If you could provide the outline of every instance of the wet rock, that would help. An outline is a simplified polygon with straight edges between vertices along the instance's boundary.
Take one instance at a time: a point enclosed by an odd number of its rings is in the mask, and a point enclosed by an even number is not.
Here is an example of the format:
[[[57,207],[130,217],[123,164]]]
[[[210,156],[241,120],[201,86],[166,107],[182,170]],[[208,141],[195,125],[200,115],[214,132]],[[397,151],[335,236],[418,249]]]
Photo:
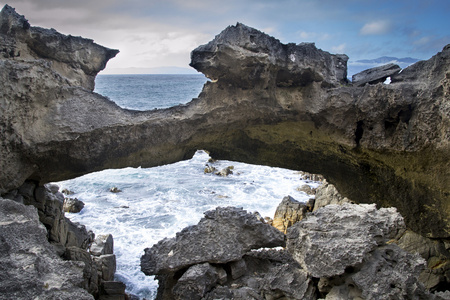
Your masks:
[[[215,173],[215,174],[220,176],[225,177],[229,175],[233,174],[233,172],[234,166],[229,166],[223,169],[219,172]]]
[[[92,255],[97,256],[108,254],[113,254],[113,244],[114,246],[113,236],[110,234],[105,234],[103,235],[98,235],[95,239],[90,247],[90,251]]]
[[[330,277],[343,274],[347,268],[360,264],[368,254],[380,245],[393,238],[397,235],[398,231],[404,228],[403,219],[394,208],[383,208],[378,211],[374,205],[362,205],[344,204],[342,205],[328,205],[314,212],[304,219],[288,229],[287,234],[287,248],[294,258],[308,273],[317,278],[324,277]]]
[[[119,188],[115,187],[113,187],[108,190],[113,193],[117,193],[122,192]]]
[[[63,210],[66,212],[74,213],[78,213],[83,209],[85,205],[83,201],[79,200],[76,198],[65,198],[64,203]]]
[[[296,223],[305,217],[307,210],[307,206],[303,203],[299,202],[290,196],[288,196],[283,198],[282,202],[279,204],[275,212],[274,218],[272,223],[272,227],[273,226],[285,234],[289,227]]]
[[[174,272],[192,265],[206,262],[213,263],[225,263],[241,259],[247,251],[264,247],[275,247],[284,245],[284,235],[273,227],[260,221],[254,214],[248,213],[241,208],[227,207],[219,207],[214,210],[205,212],[205,217],[196,225],[185,228],[173,238],[160,241],[151,248],[146,248],[145,253],[141,258],[141,270],[147,275],[163,274]]]
[[[308,195],[315,195],[316,191],[316,189],[310,187],[309,185],[305,184],[297,188],[297,191],[303,192],[307,194]]]
[[[353,85],[359,86],[363,86],[368,83],[370,84],[374,84],[383,82],[389,77],[399,73],[401,69],[398,65],[391,63],[385,65],[365,70],[352,76],[352,81]]]
[[[113,254],[105,254],[107,255],[93,256],[93,259],[96,263],[99,276],[103,281],[112,281],[114,280],[114,276],[116,269],[116,256]]]

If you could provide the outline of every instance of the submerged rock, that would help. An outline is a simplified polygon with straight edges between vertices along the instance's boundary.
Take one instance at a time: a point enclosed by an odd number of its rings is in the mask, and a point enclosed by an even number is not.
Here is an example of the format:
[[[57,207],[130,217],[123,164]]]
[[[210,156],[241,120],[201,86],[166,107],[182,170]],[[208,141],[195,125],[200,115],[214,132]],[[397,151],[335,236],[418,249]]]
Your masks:
[[[75,213],[79,213],[84,207],[85,205],[83,201],[79,200],[76,198],[65,198],[64,202],[63,209],[65,212]]]

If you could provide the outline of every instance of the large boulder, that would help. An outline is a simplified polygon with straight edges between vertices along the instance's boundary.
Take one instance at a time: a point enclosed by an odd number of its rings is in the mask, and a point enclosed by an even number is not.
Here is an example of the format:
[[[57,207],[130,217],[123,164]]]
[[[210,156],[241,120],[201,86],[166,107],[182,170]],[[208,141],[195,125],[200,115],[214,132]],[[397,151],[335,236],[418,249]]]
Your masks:
[[[312,213],[305,219],[289,228],[287,235],[287,249],[305,270],[315,278],[330,277],[343,274],[348,267],[353,267],[363,262],[367,255],[380,245],[395,237],[404,226],[403,218],[394,208],[388,208],[376,209],[375,205],[362,205],[345,204],[341,205],[328,205]]]
[[[389,77],[398,74],[402,69],[396,64],[391,63],[381,66],[372,68],[358,73],[352,76],[352,81],[353,85],[359,86],[363,86],[368,83],[369,84],[374,84],[378,83],[383,82]]]
[[[273,227],[260,221],[254,214],[248,213],[241,208],[227,207],[219,207],[214,210],[205,212],[205,217],[196,225],[185,228],[173,238],[166,238],[149,248],[145,248],[145,253],[141,258],[141,270],[148,275],[171,273],[193,265],[206,262],[218,264],[240,260],[249,250],[267,247],[275,247],[285,245],[284,234]]]

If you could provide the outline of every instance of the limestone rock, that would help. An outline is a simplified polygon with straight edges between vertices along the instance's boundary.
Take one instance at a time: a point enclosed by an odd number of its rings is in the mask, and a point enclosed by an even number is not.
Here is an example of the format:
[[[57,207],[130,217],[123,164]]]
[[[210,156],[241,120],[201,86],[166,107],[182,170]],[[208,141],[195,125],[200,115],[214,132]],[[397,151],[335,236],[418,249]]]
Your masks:
[[[283,198],[282,202],[279,204],[275,212],[274,218],[272,224],[277,229],[286,234],[287,229],[291,226],[299,221],[305,217],[307,210],[307,208],[305,204],[299,202],[290,196],[288,196]]]
[[[90,247],[90,251],[92,255],[97,256],[108,254],[113,254],[113,249],[114,245],[113,236],[110,234],[105,234],[103,235],[97,235],[97,236]]]
[[[297,262],[312,276],[318,278],[336,276],[344,273],[346,268],[355,266],[361,263],[368,254],[382,244],[395,237],[400,229],[404,228],[403,219],[394,208],[382,208],[378,211],[374,205],[355,205],[346,203],[342,205],[328,205],[314,212],[304,219],[288,229],[287,236],[287,248]]]
[[[107,255],[94,256],[92,257],[94,261],[95,261],[97,266],[98,272],[100,274],[100,278],[104,281],[113,281],[116,269],[116,256],[113,254],[105,254]]]
[[[212,266],[208,263],[205,263],[192,266],[183,274],[176,284],[173,289],[176,299],[186,299],[199,300],[203,298],[207,292],[209,292],[216,284],[219,280],[219,276],[217,270],[217,268]]]
[[[401,71],[401,69],[398,65],[392,63],[384,65],[365,70],[352,76],[352,81],[353,85],[359,86],[363,86],[367,83],[372,84],[380,83],[385,81],[387,77],[393,76]]]
[[[330,204],[336,204],[341,205],[345,203],[351,203],[353,202],[346,197],[343,197],[338,191],[335,186],[325,181],[324,182],[324,183],[317,188],[315,198],[313,211],[315,211],[320,208]]]
[[[229,26],[212,41],[195,49],[191,54],[191,61],[190,65],[211,79],[220,81],[244,88],[252,88],[256,85],[264,87],[272,81],[279,86],[305,86],[313,82],[321,82],[325,84],[334,86],[346,81],[347,62],[348,58],[346,55],[332,55],[315,47],[313,43],[290,44],[284,45],[277,40],[259,31],[237,22],[236,26]],[[214,54],[220,52],[219,56]],[[275,78],[272,74],[276,74]]]
[[[79,213],[84,207],[85,205],[83,201],[79,200],[76,198],[65,198],[63,208],[65,212],[75,213]]]
[[[36,208],[5,199],[0,197],[0,287],[2,299],[33,299],[37,298],[46,299],[94,299],[88,292],[80,287],[83,282],[83,263],[64,261],[56,255],[52,247],[48,242],[46,236],[47,232],[44,226],[40,223]]]
[[[312,44],[285,44],[257,30],[241,24],[227,28],[211,42],[193,51],[191,65],[215,80],[207,83],[198,98],[186,105],[156,111],[136,112],[121,109],[108,99],[92,92],[94,76],[117,51],[104,48],[85,39],[62,35],[53,30],[34,28],[8,5],[0,15],[0,113],[0,195],[20,187],[28,179],[40,184],[70,178],[101,169],[134,166],[150,167],[186,159],[198,149],[208,149],[214,158],[291,168],[324,175],[343,195],[355,201],[397,207],[412,230],[430,238],[450,238],[450,191],[449,160],[450,146],[449,131],[450,45],[427,61],[419,62],[392,76],[390,85],[375,84],[358,87],[346,83],[346,56],[330,54],[318,49]]]
[[[141,258],[141,270],[147,275],[163,274],[177,271],[192,265],[206,262],[213,263],[225,263],[240,260],[247,251],[264,247],[275,247],[284,245],[284,235],[273,227],[260,221],[254,214],[248,213],[241,208],[227,207],[219,207],[214,210],[205,212],[205,217],[196,225],[188,227],[177,233],[175,238],[165,239],[157,243],[151,248],[146,248],[145,253]]]

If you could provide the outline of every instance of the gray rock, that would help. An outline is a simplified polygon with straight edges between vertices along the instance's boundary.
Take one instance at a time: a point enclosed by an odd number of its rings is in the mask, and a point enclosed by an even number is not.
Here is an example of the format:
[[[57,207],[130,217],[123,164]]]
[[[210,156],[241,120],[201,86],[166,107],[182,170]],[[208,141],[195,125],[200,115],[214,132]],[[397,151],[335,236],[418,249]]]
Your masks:
[[[418,255],[413,255],[403,250],[395,245],[387,245],[376,249],[370,256],[364,264],[359,272],[352,276],[356,286],[361,289],[363,298],[368,300],[387,299],[427,299],[432,297],[425,289],[418,279],[420,273],[425,266],[425,261]]]
[[[103,235],[97,235],[97,236],[93,242],[90,247],[90,253],[95,256],[98,256],[108,254],[113,254],[113,244],[114,244],[113,240],[113,236],[110,234],[105,234]]]
[[[53,248],[48,242],[46,237],[47,231],[39,221],[37,210],[31,206],[25,206],[11,200],[0,198],[0,288],[1,294],[0,299],[81,299],[85,300],[94,299],[88,292],[80,287],[83,282],[83,270],[84,264],[79,262],[64,261],[54,252]]]
[[[363,86],[368,83],[370,84],[374,84],[378,83],[383,82],[389,77],[398,74],[401,70],[400,66],[395,64],[391,63],[385,65],[365,70],[352,76],[352,81],[353,85],[359,86]]]
[[[176,299],[186,299],[199,300],[203,298],[207,292],[209,292],[216,284],[219,280],[219,276],[217,270],[217,268],[212,266],[208,263],[205,263],[192,266],[184,273],[173,288],[173,292]]]
[[[151,248],[146,248],[145,253],[141,258],[141,270],[147,275],[170,273],[192,265],[206,262],[213,263],[225,263],[240,260],[247,251],[264,247],[275,247],[284,245],[284,235],[273,227],[260,221],[254,214],[248,213],[241,208],[227,207],[223,208],[219,207],[214,210],[205,212],[205,217],[196,225],[185,228],[173,238],[160,241]]]
[[[63,208],[65,212],[75,213],[79,213],[84,207],[85,205],[83,201],[79,200],[76,198],[65,198],[64,204]]]
[[[237,261],[229,263],[231,274],[232,279],[235,280],[245,275],[247,271],[247,267],[245,262],[246,261],[242,259]]]
[[[298,263],[312,276],[317,278],[324,277],[330,277],[344,273],[346,268],[362,263],[365,257],[378,246],[395,237],[400,230],[404,228],[403,219],[395,208],[382,208],[378,211],[374,205],[356,205],[347,203],[342,205],[328,205],[312,213],[305,218],[288,229],[287,236],[287,249]]]
[[[95,256],[92,257],[94,261],[95,261],[97,266],[98,272],[100,275],[99,277],[104,281],[113,281],[116,269],[116,256],[113,254],[105,254],[107,255]]]
[[[340,205],[344,203],[352,203],[352,201],[346,197],[342,196],[338,191],[335,186],[331,184],[324,180],[323,184],[319,186],[316,190],[313,212],[320,208],[330,204],[336,204]]]

